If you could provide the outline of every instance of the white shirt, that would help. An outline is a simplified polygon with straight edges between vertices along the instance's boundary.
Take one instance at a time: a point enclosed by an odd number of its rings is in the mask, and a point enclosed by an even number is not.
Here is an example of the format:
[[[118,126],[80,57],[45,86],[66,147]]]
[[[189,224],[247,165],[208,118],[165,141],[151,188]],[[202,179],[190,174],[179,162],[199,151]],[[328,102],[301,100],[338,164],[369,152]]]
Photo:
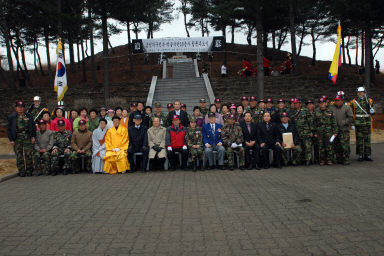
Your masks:
[[[227,74],[227,67],[224,65],[222,65],[221,68],[221,74]]]
[[[180,116],[180,110],[175,110],[175,114],[179,116]]]

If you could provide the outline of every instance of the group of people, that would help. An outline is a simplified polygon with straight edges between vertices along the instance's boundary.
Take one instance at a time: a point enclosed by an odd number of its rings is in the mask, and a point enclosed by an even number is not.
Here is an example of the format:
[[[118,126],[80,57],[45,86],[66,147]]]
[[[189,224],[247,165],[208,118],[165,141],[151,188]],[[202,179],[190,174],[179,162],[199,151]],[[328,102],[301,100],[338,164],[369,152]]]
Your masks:
[[[372,99],[367,97],[364,87],[358,87],[356,99],[345,103],[343,91],[339,91],[331,102],[325,95],[318,99],[318,105],[311,99],[304,100],[294,97],[288,103],[283,99],[277,100],[277,104],[270,98],[257,100],[255,96],[243,96],[239,105],[232,104],[226,105],[218,98],[208,108],[206,99],[201,99],[199,105],[194,107],[191,115],[187,113],[187,106],[179,101],[167,104],[168,113],[163,112],[161,103],[154,103],[154,110],[140,102],[130,104],[130,108],[117,107],[113,109],[104,108],[72,110],[66,114],[63,108],[59,107],[53,111],[53,119],[47,110],[41,106],[41,100],[38,96],[34,98],[34,103],[26,112],[24,102],[18,101],[15,105],[15,113],[9,116],[8,125],[8,137],[15,150],[20,177],[36,175],[51,175],[83,172],[104,173],[131,173],[136,171],[161,170],[169,168],[173,170],[190,168],[194,171],[209,169],[250,169],[270,168],[271,164],[278,168],[289,165],[310,164],[331,165],[337,163],[346,165],[350,164],[350,129],[356,129],[356,151],[359,161],[372,161],[370,140],[372,117],[375,113]]]
[[[267,58],[263,56],[263,66],[264,76],[278,76],[290,73],[292,69],[291,56],[287,55],[286,59],[284,60],[278,68],[273,68],[271,64],[271,61],[272,57]],[[242,69],[238,71],[238,75],[240,75],[243,77],[250,77],[254,74],[258,75],[257,74],[257,67],[253,67],[250,60],[246,58],[245,57],[242,61]],[[221,76],[224,77],[227,75],[227,70],[225,65],[223,64],[221,68]]]

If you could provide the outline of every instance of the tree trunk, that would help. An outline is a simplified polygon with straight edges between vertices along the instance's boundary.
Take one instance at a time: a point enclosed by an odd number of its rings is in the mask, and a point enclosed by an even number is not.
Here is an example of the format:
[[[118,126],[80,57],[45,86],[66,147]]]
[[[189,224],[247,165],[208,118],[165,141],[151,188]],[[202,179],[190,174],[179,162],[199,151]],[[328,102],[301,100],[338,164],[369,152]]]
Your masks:
[[[348,59],[348,65],[350,66],[352,65],[350,53],[349,47],[350,41],[350,36],[348,36],[347,42],[345,47]]]
[[[200,23],[202,35],[203,38],[205,33],[203,32],[205,32],[204,27],[204,22],[201,18],[200,21]]]
[[[257,40],[257,92],[259,99],[263,99],[264,97],[264,80],[263,59],[263,34],[262,13],[262,6],[258,6],[257,9],[256,20]]]
[[[236,25],[232,24],[231,29],[231,44],[234,44],[235,32],[235,26]]]
[[[253,26],[249,24],[246,26],[248,27],[247,40],[248,45],[251,46],[252,42],[252,38]]]
[[[85,52],[84,50],[86,58],[88,58],[89,57],[88,52],[88,41],[86,38],[84,43],[85,45]]]
[[[91,58],[90,56],[91,67],[92,85],[95,86],[97,85],[96,68],[94,53],[94,46],[93,29],[93,25],[91,8],[89,6],[88,10],[89,26],[90,48],[91,48]]]
[[[268,41],[268,31],[263,25],[263,32],[262,37],[263,35],[263,40],[262,45],[263,43],[263,56],[266,57],[267,57],[268,53],[268,45],[267,47]]]
[[[342,40],[341,45],[341,49],[343,56],[343,58],[342,65],[346,64],[345,63],[346,58],[345,51],[345,44],[344,35],[342,31],[341,40]]]
[[[80,68],[80,47],[78,42],[76,43],[77,49],[77,70],[81,69]]]
[[[39,52],[38,48],[39,49],[38,41],[36,41],[36,50],[37,58],[40,70],[41,75],[44,76],[44,73],[42,65],[41,58]]]
[[[290,0],[289,5],[289,12],[290,28],[291,40],[292,58],[292,63],[294,67],[293,69],[293,73],[300,73],[298,61],[296,54],[296,39],[295,37],[296,33],[295,28],[294,9],[294,5],[293,1],[295,0]]]
[[[284,30],[281,30],[278,41],[278,50],[281,50],[281,48],[284,43],[285,42],[288,31],[286,30],[282,31]]]
[[[46,52],[47,60],[47,64],[48,74],[49,84],[51,84],[52,73],[51,70],[50,52],[49,45],[49,37],[47,29],[45,27],[44,32],[44,36]]]
[[[364,30],[362,30],[361,35],[361,67],[364,67],[365,65],[365,45]]]
[[[226,27],[225,25],[222,29],[222,34],[224,38],[225,43],[226,41]],[[224,65],[227,65],[227,53],[225,49],[224,52]]]
[[[36,44],[34,40],[33,45],[33,61],[36,75],[38,72],[37,62],[36,53]]]
[[[103,46],[103,54],[104,74],[104,90],[105,104],[107,104],[107,100],[109,99],[109,68],[108,49],[108,40],[109,42],[108,35],[108,31],[107,14],[105,8],[104,8],[102,12],[101,18],[102,20],[102,26]]]
[[[276,48],[276,44],[275,40],[276,40],[275,30],[273,30],[272,33],[272,39],[273,47],[274,51]]]
[[[114,48],[113,48],[109,39],[108,37],[108,44],[110,48],[112,53],[114,54],[115,52]]]
[[[188,29],[187,20],[187,14],[185,10],[183,12],[184,25],[187,36],[188,37],[190,37],[190,34]]]
[[[85,84],[87,80],[86,71],[85,55],[84,50],[83,40],[81,37],[81,45],[82,61],[82,73],[83,79],[82,79],[84,84]]]
[[[366,23],[365,30],[365,68],[364,81],[366,88],[370,88],[371,84],[371,57],[370,46],[371,40],[370,25],[367,21]]]
[[[312,26],[311,30],[312,46],[313,50],[312,65],[313,66],[315,66],[316,62],[316,40],[314,32],[314,28]]]
[[[303,23],[302,26],[301,36],[300,38],[299,47],[297,55],[300,56],[302,48],[303,42],[303,40],[305,36],[305,23]]]
[[[10,74],[10,78],[8,82],[8,87],[11,88],[18,88],[16,81],[15,82],[15,77],[13,63],[12,55],[10,41],[7,27],[5,27],[4,30],[5,30],[3,34],[6,47],[7,56],[8,66]]]
[[[127,22],[127,27],[128,43],[129,60],[130,65],[130,69],[129,74],[131,78],[133,77],[134,67],[133,58],[131,42],[130,24],[130,23],[127,19],[126,24]]]
[[[69,32],[68,35],[69,52],[70,56],[70,70],[73,72],[75,70],[75,66],[74,53],[73,40],[71,32]]]
[[[358,60],[359,46],[359,37],[357,33],[356,38],[356,48],[355,61],[355,65],[358,65]]]

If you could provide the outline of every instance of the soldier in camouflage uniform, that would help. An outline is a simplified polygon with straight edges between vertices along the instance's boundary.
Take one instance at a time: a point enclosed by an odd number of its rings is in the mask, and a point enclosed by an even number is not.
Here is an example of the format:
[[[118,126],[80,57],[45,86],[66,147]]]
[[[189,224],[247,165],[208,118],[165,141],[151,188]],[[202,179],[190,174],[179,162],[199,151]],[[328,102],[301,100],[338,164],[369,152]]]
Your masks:
[[[185,141],[189,150],[189,153],[191,157],[192,163],[193,171],[196,171],[197,161],[198,160],[199,160],[200,170],[203,170],[203,148],[202,137],[201,128],[196,126],[196,119],[197,118],[193,117],[189,120],[190,122],[190,127],[188,127],[186,133],[185,137]]]
[[[16,163],[19,173],[19,177],[31,176],[33,171],[33,163],[32,159],[33,149],[33,144],[35,143],[36,131],[36,127],[33,118],[30,114],[24,112],[25,110],[25,105],[22,101],[18,101],[15,105],[15,113],[14,113],[8,117],[8,122],[7,133],[10,143],[14,148],[16,156]]]
[[[250,105],[249,114],[250,112],[252,116],[253,114],[257,109],[258,108],[257,104],[257,100],[255,96],[251,96],[250,99]]]
[[[53,146],[53,133],[51,130],[47,130],[47,126],[46,121],[40,119],[39,124],[39,131],[37,131],[35,144],[34,145],[35,153],[34,151],[33,157],[35,176],[43,175],[49,175],[51,167],[50,158],[50,153]]]
[[[38,116],[39,114],[43,112],[44,108],[44,107],[41,106],[41,97],[39,96],[35,96],[33,99],[34,103],[32,104],[28,110],[28,114],[32,115],[35,122],[41,119],[42,119],[42,115]]]
[[[302,148],[302,158],[307,166],[310,165],[310,161],[312,157],[312,139],[311,139],[313,135],[313,124],[310,123],[309,115],[307,109],[302,108],[301,105],[302,105],[300,100],[296,98],[295,98],[294,102],[296,110],[290,116],[293,124],[295,125],[299,135],[301,148]]]
[[[68,174],[71,170],[71,164],[70,157],[72,148],[71,147],[71,139],[72,135],[71,132],[65,129],[65,124],[64,120],[58,120],[57,123],[58,127],[58,131],[54,133],[54,142],[52,151],[51,156],[52,168],[51,168],[53,176],[59,173],[60,169],[59,162],[61,156],[63,156],[63,165],[62,167],[64,175]]]
[[[215,105],[218,113],[222,114],[222,108],[221,110],[222,106],[222,103],[220,99],[218,98],[216,98],[215,101]]]
[[[349,133],[351,123],[353,122],[353,114],[351,109],[348,105],[344,104],[343,98],[339,95],[337,95],[334,100],[334,105],[330,106],[330,110],[334,113],[337,123],[339,130],[338,134],[335,140],[334,147],[335,153],[336,151],[337,162],[346,165],[350,165],[350,131]]]
[[[321,107],[315,112],[315,121],[317,134],[319,139],[320,147],[320,165],[329,164],[327,165],[332,165],[334,161],[334,154],[333,145],[331,139],[333,136],[337,136],[338,130],[336,119],[332,111],[327,108],[327,102],[325,98],[320,98],[319,102]]]
[[[234,151],[237,151],[239,155],[239,162],[240,168],[241,170],[245,170],[244,166],[245,164],[245,152],[244,148],[242,144],[243,140],[243,135],[241,127],[237,124],[235,124],[235,117],[232,113],[227,120],[227,124],[223,126],[222,131],[222,137],[223,143],[226,148],[226,153],[228,160],[228,166],[231,171],[234,169],[234,162],[233,155]]]
[[[149,123],[149,127],[152,127],[152,120],[154,117],[158,117],[160,120],[160,125],[166,128],[167,126],[168,128],[167,118],[167,114],[163,113],[162,111],[162,107],[160,102],[156,102],[155,105],[154,111],[151,115],[151,117]]]
[[[275,108],[273,104],[273,100],[271,98],[267,98],[266,101],[266,106],[265,111],[270,113],[271,117],[274,117],[276,112]],[[276,121],[274,120],[272,119],[272,121]]]
[[[368,161],[372,161],[371,154],[371,137],[372,121],[372,117],[375,113],[373,104],[373,100],[371,98],[367,98],[365,88],[360,86],[357,90],[358,97],[351,101],[350,105],[353,111],[354,121],[354,127],[356,131],[356,154],[359,155],[358,161],[362,161],[364,160]]]
[[[313,101],[313,100],[308,99],[306,102],[306,104],[308,112],[308,118],[310,125],[311,123],[312,130],[312,134],[311,139],[313,147],[313,160],[315,164],[319,164],[320,150],[319,151],[320,144],[319,146],[319,141],[318,137],[316,133],[315,118],[315,105]]]
[[[202,98],[201,100],[200,98],[200,111],[202,116],[205,117],[207,115],[208,111],[206,99]]]
[[[251,111],[251,107],[249,105],[249,100],[247,96],[243,96],[241,99],[241,105],[242,105],[244,110],[243,113],[244,114]]]
[[[280,98],[278,101],[277,107],[273,116],[272,117],[272,121],[276,123],[281,123],[281,114],[285,112],[288,113],[288,109],[287,111],[285,104],[285,100]]]
[[[253,122],[259,124],[263,122],[263,117],[265,112],[265,103],[263,99],[260,99],[258,103],[259,103],[258,109],[257,107],[252,113],[252,118]]]

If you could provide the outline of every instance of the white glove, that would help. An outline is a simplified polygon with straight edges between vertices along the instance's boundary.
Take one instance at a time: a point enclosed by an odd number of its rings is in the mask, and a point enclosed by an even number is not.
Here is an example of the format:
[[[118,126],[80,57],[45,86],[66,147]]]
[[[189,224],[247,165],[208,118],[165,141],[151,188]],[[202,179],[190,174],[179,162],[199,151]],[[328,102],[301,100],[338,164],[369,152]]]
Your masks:
[[[115,152],[119,152],[120,150],[120,148],[114,148],[113,151]]]
[[[172,147],[169,146],[167,149],[168,151],[172,151]]]
[[[242,143],[236,145],[239,147],[242,147]]]
[[[187,146],[184,145],[182,148],[183,150],[187,150]]]
[[[353,131],[354,129],[355,131],[355,126],[354,125],[351,127]]]
[[[232,143],[231,146],[231,148],[237,148],[237,144],[236,143]]]

